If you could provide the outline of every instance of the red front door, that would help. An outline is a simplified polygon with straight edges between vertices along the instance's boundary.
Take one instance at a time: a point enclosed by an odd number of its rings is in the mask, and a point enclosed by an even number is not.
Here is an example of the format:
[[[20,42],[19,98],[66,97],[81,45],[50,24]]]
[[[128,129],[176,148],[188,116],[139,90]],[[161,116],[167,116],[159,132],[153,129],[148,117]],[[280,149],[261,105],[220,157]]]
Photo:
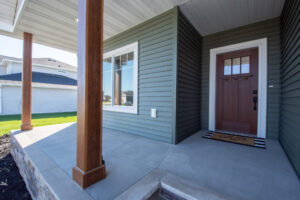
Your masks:
[[[258,86],[258,48],[252,48],[254,49],[249,49],[238,51],[217,55],[217,73],[216,108],[216,129],[218,130],[238,133],[257,134],[257,130]]]

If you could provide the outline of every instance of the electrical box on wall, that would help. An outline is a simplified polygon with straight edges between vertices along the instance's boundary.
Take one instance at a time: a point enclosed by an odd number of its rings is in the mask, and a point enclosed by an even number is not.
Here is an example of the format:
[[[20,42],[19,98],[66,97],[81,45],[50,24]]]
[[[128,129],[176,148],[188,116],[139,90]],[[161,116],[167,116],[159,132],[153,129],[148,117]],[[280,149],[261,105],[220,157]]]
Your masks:
[[[152,108],[151,111],[151,116],[152,118],[156,118],[157,117],[157,113],[156,108]]]

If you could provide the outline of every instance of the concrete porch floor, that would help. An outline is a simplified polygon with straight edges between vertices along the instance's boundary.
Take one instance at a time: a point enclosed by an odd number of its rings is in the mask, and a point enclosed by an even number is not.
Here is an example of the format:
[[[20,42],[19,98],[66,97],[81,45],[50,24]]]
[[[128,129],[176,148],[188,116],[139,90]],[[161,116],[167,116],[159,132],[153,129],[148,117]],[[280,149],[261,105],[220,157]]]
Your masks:
[[[76,123],[69,123],[51,126],[39,127],[31,131],[24,132],[14,131],[12,138],[12,145],[18,145],[25,153],[26,160],[31,162],[34,167],[41,175],[40,179],[46,180],[53,191],[58,194],[60,198],[69,199],[82,199],[107,200],[116,198],[147,175],[156,170],[161,170],[186,180],[200,187],[223,195],[229,199],[256,200],[264,200],[268,199],[277,200],[287,199],[292,200],[298,200],[300,196],[300,182],[280,145],[278,141],[272,140],[267,140],[267,150],[201,138],[204,132],[199,132],[177,145],[172,145],[109,129],[103,128],[103,154],[106,164],[107,178],[83,190],[72,181],[72,168],[75,164],[76,158]],[[31,183],[27,183],[27,187],[32,187]]]

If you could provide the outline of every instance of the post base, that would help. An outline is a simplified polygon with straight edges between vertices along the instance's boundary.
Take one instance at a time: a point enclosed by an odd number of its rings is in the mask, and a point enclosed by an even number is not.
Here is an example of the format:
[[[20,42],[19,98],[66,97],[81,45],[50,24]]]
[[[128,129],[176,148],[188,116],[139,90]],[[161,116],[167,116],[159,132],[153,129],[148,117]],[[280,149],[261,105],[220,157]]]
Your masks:
[[[76,166],[72,168],[73,180],[84,189],[85,188],[105,178],[106,176],[105,170],[105,166],[103,165],[87,172],[82,171],[81,169]]]
[[[33,128],[34,127],[30,124],[22,124],[21,127],[21,131],[23,131],[32,130]]]

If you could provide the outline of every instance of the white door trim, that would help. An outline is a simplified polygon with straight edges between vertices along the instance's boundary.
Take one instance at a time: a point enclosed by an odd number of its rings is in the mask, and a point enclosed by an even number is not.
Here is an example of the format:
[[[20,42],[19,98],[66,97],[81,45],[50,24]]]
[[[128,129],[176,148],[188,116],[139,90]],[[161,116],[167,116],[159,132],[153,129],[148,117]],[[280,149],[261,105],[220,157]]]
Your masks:
[[[215,131],[215,120],[216,88],[216,58],[218,54],[230,52],[244,49],[258,47],[258,114],[257,133],[257,137],[266,138],[266,128],[267,106],[267,38],[260,39],[227,46],[216,48],[210,50],[210,65],[209,88],[209,131]]]

